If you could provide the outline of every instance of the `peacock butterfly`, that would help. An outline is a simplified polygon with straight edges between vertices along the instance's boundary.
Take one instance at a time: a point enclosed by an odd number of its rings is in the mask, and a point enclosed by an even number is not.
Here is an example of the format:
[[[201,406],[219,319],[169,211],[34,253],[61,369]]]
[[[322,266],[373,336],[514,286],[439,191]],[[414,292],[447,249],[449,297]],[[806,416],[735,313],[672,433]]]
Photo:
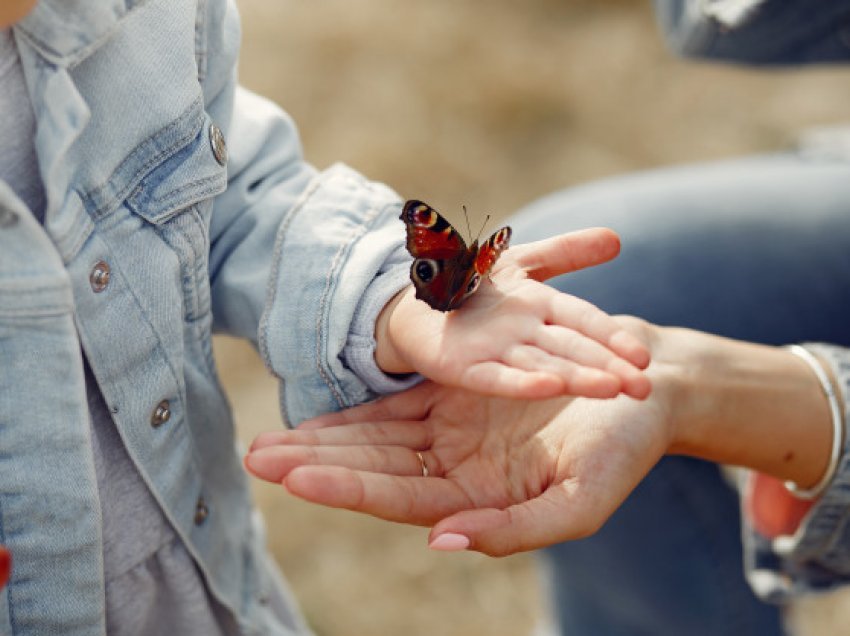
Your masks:
[[[446,312],[457,308],[478,289],[482,278],[489,272],[503,250],[508,248],[511,232],[510,227],[505,226],[497,231],[479,247],[477,238],[468,247],[454,227],[434,209],[422,201],[410,200],[405,203],[400,218],[406,224],[407,240],[407,249],[414,258],[410,271],[410,276],[416,290],[416,298],[424,301],[436,310]]]

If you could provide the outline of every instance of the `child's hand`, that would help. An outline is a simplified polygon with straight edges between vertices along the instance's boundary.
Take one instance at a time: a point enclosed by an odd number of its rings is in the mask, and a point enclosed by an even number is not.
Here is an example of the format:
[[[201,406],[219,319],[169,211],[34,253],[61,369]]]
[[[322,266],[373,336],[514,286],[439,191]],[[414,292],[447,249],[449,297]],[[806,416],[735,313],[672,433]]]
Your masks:
[[[460,309],[444,314],[415,299],[412,286],[395,297],[383,311],[376,326],[376,363],[387,373],[418,372],[442,384],[466,388],[480,393],[515,398],[540,398],[564,395],[612,398],[621,392],[641,400],[650,393],[650,382],[640,370],[649,364],[649,350],[639,339],[627,332],[610,316],[589,303],[551,288],[542,282],[552,277],[611,260],[619,251],[619,237],[609,229],[589,229],[509,248],[494,266],[490,281],[484,281],[478,290]]]

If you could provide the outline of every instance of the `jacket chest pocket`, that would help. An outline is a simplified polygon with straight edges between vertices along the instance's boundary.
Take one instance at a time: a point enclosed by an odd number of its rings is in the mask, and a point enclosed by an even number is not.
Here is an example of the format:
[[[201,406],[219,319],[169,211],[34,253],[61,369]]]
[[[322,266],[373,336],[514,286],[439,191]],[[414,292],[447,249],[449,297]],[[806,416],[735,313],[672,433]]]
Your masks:
[[[175,256],[182,293],[185,319],[190,322],[206,317],[210,309],[209,274],[209,227],[213,198],[225,189],[227,181],[226,168],[226,150],[223,137],[217,127],[206,117],[198,133],[191,142],[160,164],[145,176],[125,202],[129,210],[152,226],[159,240],[164,243]],[[167,267],[166,263],[151,263],[152,268]]]

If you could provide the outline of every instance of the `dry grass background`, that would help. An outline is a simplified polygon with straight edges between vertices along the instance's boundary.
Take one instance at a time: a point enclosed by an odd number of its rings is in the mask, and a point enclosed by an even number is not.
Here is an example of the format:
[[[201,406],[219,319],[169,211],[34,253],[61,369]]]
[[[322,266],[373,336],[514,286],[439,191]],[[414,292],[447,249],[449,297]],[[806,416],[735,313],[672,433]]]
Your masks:
[[[375,0],[314,2],[242,0],[244,46],[240,71],[243,84],[279,102],[299,123],[308,160],[322,167],[341,160],[392,186],[404,196],[424,198],[453,218],[465,202],[473,213],[503,215],[547,192],[597,177],[660,165],[773,150],[789,144],[802,128],[849,120],[850,72],[839,69],[764,72],[683,62],[668,55],[655,29],[649,3],[620,0],[527,0],[521,3],[504,0]],[[381,523],[349,513],[317,509],[288,498],[272,485],[256,484],[256,496],[268,519],[271,549],[280,562],[317,633],[323,636],[395,635],[416,636],[511,636],[529,633],[542,609],[532,558],[528,554],[500,560],[472,555],[437,555],[425,549],[425,530]],[[279,425],[275,386],[250,348],[222,338],[215,343],[219,364],[234,407],[242,439]],[[848,613],[817,604],[814,619],[848,625]],[[803,632],[818,635],[845,633],[805,618]]]

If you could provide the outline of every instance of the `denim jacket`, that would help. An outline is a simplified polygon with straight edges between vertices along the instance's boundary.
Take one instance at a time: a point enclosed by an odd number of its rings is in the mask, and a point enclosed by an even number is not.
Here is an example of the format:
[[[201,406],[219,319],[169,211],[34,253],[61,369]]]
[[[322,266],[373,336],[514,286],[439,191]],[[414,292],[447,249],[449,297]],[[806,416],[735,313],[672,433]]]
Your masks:
[[[762,65],[780,65],[849,62],[850,57],[850,0],[833,0],[815,3],[805,0],[656,0],[657,13],[672,49],[683,55]],[[810,345],[830,367],[842,393],[845,416],[844,448],[837,472],[830,486],[803,520],[794,536],[770,540],[760,535],[744,520],[743,535],[747,578],[756,593],[766,600],[781,603],[798,594],[829,589],[850,582],[850,433],[850,349],[832,345]]]
[[[213,330],[249,339],[257,345],[271,371],[282,379],[281,403],[289,423],[360,402],[397,384],[370,369],[374,317],[385,301],[408,281],[398,195],[341,165],[320,173],[304,161],[293,123],[273,105],[235,86],[240,24],[233,3],[223,0],[42,0],[14,31],[37,123],[36,148],[47,204],[43,226],[4,183],[0,182],[0,543],[9,546],[16,560],[12,580],[0,594],[0,635],[103,634],[104,591],[98,494],[89,435],[82,348],[131,458],[203,574],[211,594],[232,611],[246,634],[276,634],[265,593],[275,583],[259,531],[254,526],[247,484],[235,446],[231,417],[211,356]]]

